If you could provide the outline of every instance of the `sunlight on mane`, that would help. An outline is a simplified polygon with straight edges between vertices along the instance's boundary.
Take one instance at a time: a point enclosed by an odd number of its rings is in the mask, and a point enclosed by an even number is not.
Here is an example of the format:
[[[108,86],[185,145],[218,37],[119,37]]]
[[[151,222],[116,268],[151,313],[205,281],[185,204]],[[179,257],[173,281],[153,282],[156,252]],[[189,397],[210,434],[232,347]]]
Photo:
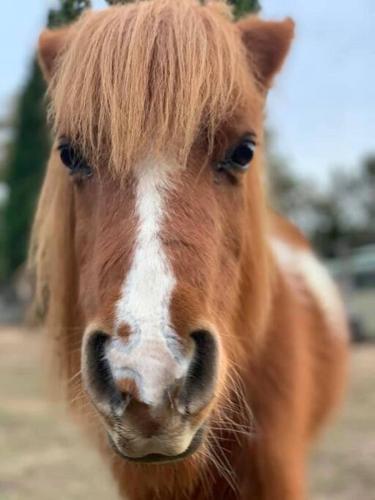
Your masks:
[[[244,91],[249,84],[242,45],[239,41],[235,25],[231,23],[231,10],[225,2],[217,0],[202,6],[195,0],[152,0],[138,2],[125,6],[112,7],[102,11],[86,13],[71,29],[67,46],[49,89],[51,104],[50,114],[57,132],[65,135],[79,144],[87,158],[95,165],[105,162],[116,173],[122,172],[143,154],[169,155],[176,158],[180,164],[185,164],[192,146],[202,131],[207,135],[209,146],[213,144],[213,138],[218,125],[230,117],[241,101]]]

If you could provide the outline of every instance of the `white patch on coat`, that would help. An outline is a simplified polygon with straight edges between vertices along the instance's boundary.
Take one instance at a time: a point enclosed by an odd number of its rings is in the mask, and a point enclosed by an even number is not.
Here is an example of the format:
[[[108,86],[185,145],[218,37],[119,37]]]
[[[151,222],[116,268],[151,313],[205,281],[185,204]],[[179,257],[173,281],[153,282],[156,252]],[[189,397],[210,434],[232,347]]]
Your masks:
[[[310,292],[314,298],[329,324],[335,333],[347,336],[344,307],[336,285],[326,269],[320,262],[312,252],[307,249],[297,247],[279,238],[272,237],[271,241],[271,245],[274,254],[280,266],[294,281],[297,287],[299,281],[302,280],[303,284]]]
[[[125,323],[130,329],[131,333],[128,340],[117,336],[108,345],[106,355],[116,379],[130,378],[135,380],[143,402],[156,405],[163,397],[165,390],[186,372],[186,363],[182,358],[178,339],[170,324],[170,307],[171,295],[176,283],[175,277],[160,238],[160,233],[165,216],[165,198],[171,186],[168,173],[171,168],[166,165],[154,164],[147,162],[134,169],[138,173],[135,212],[138,223],[134,254],[131,266],[122,286],[120,298],[116,305],[116,329]]]

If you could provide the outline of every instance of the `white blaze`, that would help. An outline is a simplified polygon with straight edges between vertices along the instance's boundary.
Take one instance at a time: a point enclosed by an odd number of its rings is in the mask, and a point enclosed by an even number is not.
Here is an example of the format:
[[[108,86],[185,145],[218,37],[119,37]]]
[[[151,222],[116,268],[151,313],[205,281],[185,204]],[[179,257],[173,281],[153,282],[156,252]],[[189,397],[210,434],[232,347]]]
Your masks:
[[[115,378],[132,378],[136,380],[144,402],[151,404],[161,400],[166,387],[177,378],[182,376],[185,369],[184,363],[179,362],[179,348],[177,338],[170,325],[170,299],[176,280],[161,242],[160,234],[165,212],[165,199],[168,188],[168,172],[170,168],[166,165],[157,165],[147,162],[134,169],[138,173],[135,210],[138,223],[136,240],[132,264],[122,286],[120,298],[116,305],[116,328],[123,324],[128,325],[132,334],[127,340],[116,336],[107,349],[107,358],[112,368]]]

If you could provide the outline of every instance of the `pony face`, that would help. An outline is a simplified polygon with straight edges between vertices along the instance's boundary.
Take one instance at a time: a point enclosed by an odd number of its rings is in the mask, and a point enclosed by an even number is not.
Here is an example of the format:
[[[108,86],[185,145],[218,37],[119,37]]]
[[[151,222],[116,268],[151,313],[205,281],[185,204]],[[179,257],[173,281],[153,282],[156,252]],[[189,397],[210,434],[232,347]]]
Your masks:
[[[259,167],[253,144],[242,132],[226,132],[225,148],[217,148],[208,159],[207,149],[195,146],[184,169],[170,161],[150,156],[133,167],[122,181],[109,174],[105,168],[94,168],[89,174],[87,162],[67,160],[64,141],[56,149],[55,167],[65,176],[73,191],[74,251],[79,280],[77,301],[85,331],[82,343],[82,369],[85,389],[103,418],[113,446],[127,458],[154,461],[182,458],[196,450],[205,435],[207,421],[216,403],[226,396],[226,366],[237,339],[231,339],[239,297],[238,292],[244,249],[247,245],[245,227],[249,208],[246,202],[248,190],[257,190]],[[243,165],[229,163],[236,154]],[[245,122],[243,130],[251,125]]]
[[[71,298],[64,310],[80,335],[80,365],[83,387],[97,411],[115,452],[131,461],[160,462],[179,460],[209,446],[209,428],[220,421],[220,410],[235,393],[235,359],[244,354],[262,331],[269,298],[269,278],[263,219],[265,208],[261,172],[262,118],[265,93],[286,52],[292,35],[292,23],[262,23],[256,18],[238,25],[231,22],[227,8],[219,1],[204,7],[193,1],[176,2],[156,0],[89,14],[67,30],[42,35],[40,47],[42,66],[50,82],[51,113],[55,124],[56,141],[44,191],[58,190],[50,208],[57,217],[62,196],[69,208],[69,216],[61,226],[69,256],[63,256],[55,241],[54,251],[75,270],[60,278],[50,269],[51,309],[57,300],[57,289],[63,287]],[[244,310],[253,317],[253,331],[245,331],[242,339],[233,335],[239,328]],[[246,284],[252,301],[245,303],[238,290]],[[66,351],[73,349],[65,338]]]

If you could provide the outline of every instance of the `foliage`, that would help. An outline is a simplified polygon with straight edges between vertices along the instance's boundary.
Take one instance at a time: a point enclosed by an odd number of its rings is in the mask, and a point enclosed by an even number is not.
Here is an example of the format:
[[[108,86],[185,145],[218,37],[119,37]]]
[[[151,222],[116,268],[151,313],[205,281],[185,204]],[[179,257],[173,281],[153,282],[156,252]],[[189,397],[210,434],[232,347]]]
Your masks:
[[[61,26],[73,21],[86,9],[91,7],[91,0],[60,0],[60,7],[57,9],[51,9],[48,15],[48,27],[56,27]]]
[[[358,170],[353,174],[347,173],[341,169],[337,169],[332,172],[328,189],[313,201],[312,208],[316,214],[317,223],[311,235],[312,239],[320,253],[328,257],[338,256],[349,251],[353,248],[363,245],[375,243],[375,156],[370,156],[363,160]]]
[[[31,73],[19,100],[16,111],[15,128],[13,134],[13,139],[8,148],[8,154],[5,160],[5,180],[9,189],[9,198],[4,210],[5,226],[2,235],[2,245],[4,264],[3,274],[7,277],[15,271],[24,261],[27,249],[28,236],[31,218],[34,211],[36,199],[49,149],[49,143],[45,120],[45,114],[43,99],[45,88],[42,76],[39,70],[36,60],[34,60],[31,67]]]
[[[260,9],[260,5],[259,0],[229,0],[229,3],[233,5],[236,18],[251,12],[258,12]],[[128,3],[135,0],[107,0],[108,5],[123,4]],[[205,0],[200,0],[203,2]]]
[[[342,168],[333,170],[328,181],[328,186],[324,189],[320,189],[312,182],[297,177],[288,167],[284,160],[275,153],[272,146],[272,140],[268,136],[268,163],[271,195],[274,207],[294,221],[310,238],[319,254],[325,257],[335,257],[349,252],[355,247],[375,243],[375,156],[369,156],[362,161],[360,168],[351,173]]]
[[[234,7],[235,16],[240,17],[248,13],[253,12],[257,12],[261,9],[260,5],[259,0],[231,0],[228,2],[235,6]]]
[[[8,279],[24,261],[26,257],[30,227],[42,178],[50,147],[50,142],[47,128],[44,98],[45,92],[45,84],[35,57],[30,68],[30,73],[16,106],[13,133],[3,161],[3,180],[9,188],[9,196],[2,214],[0,244],[0,279]],[[90,0],[60,0],[60,7],[56,9],[51,9],[48,15],[48,27],[57,27],[73,20],[83,12],[90,4]]]

